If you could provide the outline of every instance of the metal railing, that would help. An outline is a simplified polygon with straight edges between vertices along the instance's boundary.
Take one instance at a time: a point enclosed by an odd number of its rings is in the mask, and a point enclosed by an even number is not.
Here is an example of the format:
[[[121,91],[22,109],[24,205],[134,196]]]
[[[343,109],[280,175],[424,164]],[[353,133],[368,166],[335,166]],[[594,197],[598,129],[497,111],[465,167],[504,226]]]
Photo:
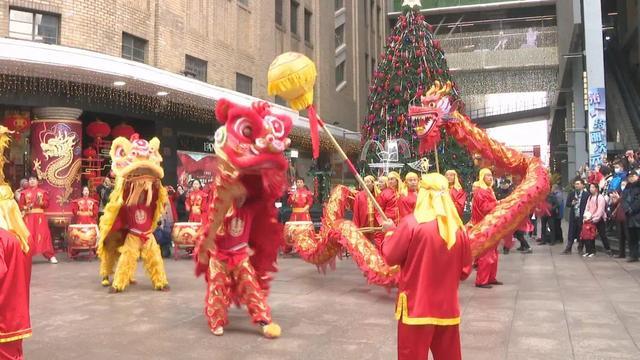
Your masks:
[[[472,119],[482,118],[486,117],[506,114],[531,110],[539,109],[551,106],[550,105],[549,97],[543,99],[529,100],[506,103],[499,106],[479,108],[467,110],[467,115]]]
[[[557,47],[557,32],[556,27],[530,27],[526,28],[487,31],[479,32],[460,32],[438,37],[441,42],[443,50],[447,53],[473,52],[476,51],[493,51]]]

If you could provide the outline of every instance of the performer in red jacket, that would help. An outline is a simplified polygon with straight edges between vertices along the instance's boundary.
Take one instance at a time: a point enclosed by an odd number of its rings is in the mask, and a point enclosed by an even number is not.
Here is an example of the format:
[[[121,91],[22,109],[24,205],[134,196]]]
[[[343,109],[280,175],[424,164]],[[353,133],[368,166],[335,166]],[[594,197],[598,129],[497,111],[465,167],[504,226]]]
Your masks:
[[[393,223],[397,225],[399,220],[399,211],[398,204],[401,190],[400,185],[402,184],[400,176],[397,172],[390,172],[387,177],[380,177],[379,179],[384,185],[384,187],[376,198],[378,203],[384,212],[387,218],[393,221]],[[382,242],[384,238],[384,234],[381,232],[376,234],[374,240],[379,251],[381,250]],[[376,213],[376,219],[380,225],[384,222],[380,214]]]
[[[425,175],[421,182],[416,208],[413,214],[404,218],[394,230],[391,220],[384,224],[384,228],[392,228],[383,242],[382,253],[385,260],[389,265],[399,265],[401,269],[398,287],[398,296],[395,315],[398,322],[398,360],[427,359],[430,349],[435,360],[455,360],[462,359],[459,334],[460,312],[458,297],[459,281],[466,279],[471,272],[471,255],[469,241],[448,190],[448,184],[445,177],[436,173]]]
[[[447,179],[449,184],[449,188],[450,194],[458,212],[459,216],[462,218],[464,212],[464,208],[466,203],[467,195],[460,183],[458,175],[455,170],[448,170],[445,172],[445,176]]]
[[[296,190],[289,192],[288,203],[292,208],[292,213],[290,217],[289,221],[311,221],[311,219],[309,211],[313,203],[313,195],[310,191],[306,189],[303,178],[296,178]]]
[[[98,201],[95,199],[89,196],[89,189],[85,186],[82,190],[82,197],[77,199],[73,200],[72,205],[72,211],[75,217],[75,224],[97,224],[98,206]]]
[[[473,185],[473,193],[472,206],[471,223],[476,224],[481,221],[488,213],[494,209],[497,204],[497,200],[493,191],[493,176],[490,169],[485,168],[479,171],[479,179]],[[497,243],[494,248],[487,251],[484,255],[480,256],[477,260],[478,267],[475,285],[481,288],[490,288],[494,285],[502,285],[502,282],[497,281],[498,257]]]
[[[20,201],[20,207],[24,214],[24,221],[31,235],[31,242],[30,246],[32,256],[40,253],[53,264],[59,263],[54,254],[51,235],[47,219],[43,211],[49,206],[48,192],[38,187],[38,179],[33,176],[29,178],[29,188],[22,191]]]
[[[400,198],[399,203],[399,220],[408,215],[413,213],[416,205],[418,184],[419,183],[419,179],[418,175],[410,171],[405,177],[405,190]]]
[[[185,207],[189,215],[189,222],[202,222],[206,215],[206,211],[208,208],[208,194],[201,189],[201,185],[200,181],[196,179],[192,183],[192,187],[185,201]]]
[[[31,254],[29,254],[29,231],[24,223],[18,206],[14,198],[13,193],[8,185],[4,184],[0,186],[0,359],[23,359],[22,340],[31,336],[31,330],[29,308],[29,290],[31,274]]]
[[[379,226],[375,215],[376,211],[372,200],[367,195],[365,190],[361,190],[357,194],[354,201],[353,212],[353,223],[359,228],[374,228]],[[376,179],[370,175],[364,177],[364,181],[370,192],[375,196],[379,195],[379,191],[375,184]],[[363,232],[369,240],[373,240],[375,234],[373,231]]]

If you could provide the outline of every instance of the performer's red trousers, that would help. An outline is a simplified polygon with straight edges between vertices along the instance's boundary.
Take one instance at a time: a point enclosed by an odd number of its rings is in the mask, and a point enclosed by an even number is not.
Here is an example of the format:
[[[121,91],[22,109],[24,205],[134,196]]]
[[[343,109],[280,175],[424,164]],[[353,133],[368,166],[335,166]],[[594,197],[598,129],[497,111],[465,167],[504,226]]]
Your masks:
[[[400,321],[398,323],[398,360],[427,360],[429,350],[431,350],[434,360],[458,360],[462,359],[461,352],[459,330],[459,325],[444,326],[428,325],[406,325]]]
[[[0,343],[0,360],[23,360],[22,339],[3,343]]]
[[[477,259],[478,269],[477,267],[476,285],[484,285],[492,283],[497,281],[496,277],[498,268],[498,252],[497,248],[496,248],[486,252],[486,253]]]

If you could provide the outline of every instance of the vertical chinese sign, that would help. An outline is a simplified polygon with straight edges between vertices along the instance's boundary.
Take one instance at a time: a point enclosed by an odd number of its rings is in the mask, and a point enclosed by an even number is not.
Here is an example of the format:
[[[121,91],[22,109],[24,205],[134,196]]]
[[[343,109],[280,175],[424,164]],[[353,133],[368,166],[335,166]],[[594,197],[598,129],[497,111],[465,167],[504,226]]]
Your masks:
[[[588,128],[589,132],[588,136],[589,146],[589,163],[590,167],[601,164],[607,155],[606,118],[606,105],[605,88],[594,88],[589,90],[588,97]]]

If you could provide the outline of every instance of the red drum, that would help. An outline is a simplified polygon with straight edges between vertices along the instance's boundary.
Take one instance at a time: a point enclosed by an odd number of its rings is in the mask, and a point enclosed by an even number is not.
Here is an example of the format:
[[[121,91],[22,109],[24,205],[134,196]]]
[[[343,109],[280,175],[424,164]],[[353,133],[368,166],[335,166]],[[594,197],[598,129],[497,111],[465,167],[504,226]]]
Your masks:
[[[178,250],[184,250],[189,255],[191,255],[196,244],[196,237],[198,232],[201,227],[201,223],[197,222],[176,222],[173,226],[171,235],[173,243],[174,255],[174,259],[178,260]]]
[[[83,251],[89,252],[89,257],[95,257],[96,253],[97,241],[99,232],[97,224],[73,224],[68,226],[67,235],[68,242],[67,243],[67,250],[68,256],[72,259],[78,258],[79,253]]]

